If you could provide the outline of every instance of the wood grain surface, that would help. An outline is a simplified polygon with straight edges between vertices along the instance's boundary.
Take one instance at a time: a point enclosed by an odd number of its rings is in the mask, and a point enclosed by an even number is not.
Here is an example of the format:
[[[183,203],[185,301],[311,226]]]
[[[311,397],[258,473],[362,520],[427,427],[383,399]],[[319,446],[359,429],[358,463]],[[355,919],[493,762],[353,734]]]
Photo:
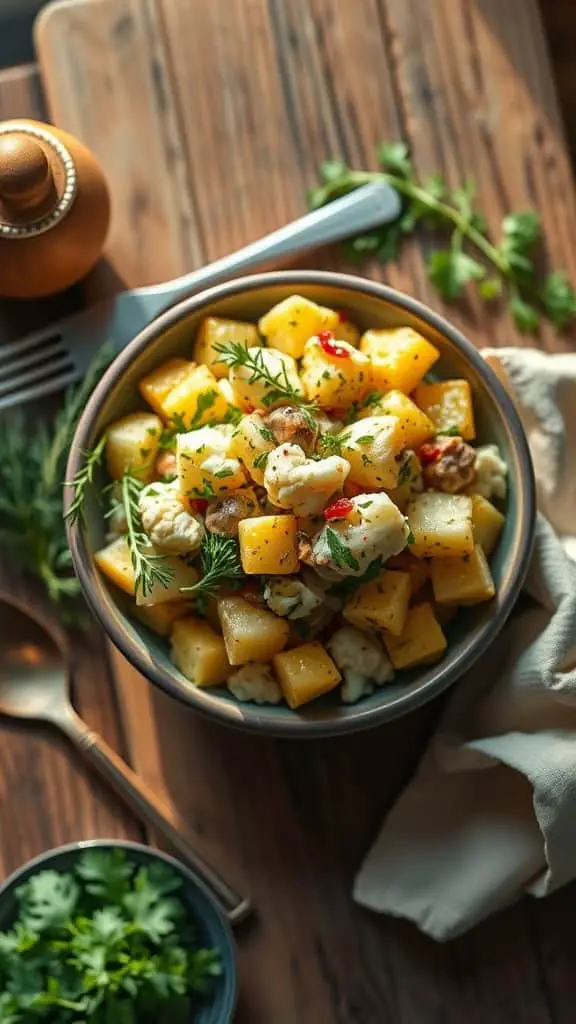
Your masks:
[[[576,277],[576,217],[568,158],[535,0],[355,0],[210,0],[72,0],[55,5],[41,20],[38,41],[49,108],[55,120],[90,144],[104,164],[116,202],[108,256],[117,276],[132,286],[170,277],[246,242],[301,212],[319,160],[338,155],[362,166],[373,164],[373,150],[379,139],[407,138],[420,172],[444,171],[453,185],[473,175],[492,225],[509,206],[536,205],[542,213],[550,255]],[[540,904],[524,901],[447,946],[436,946],[405,923],[363,912],[349,899],[352,877],[386,810],[412,771],[440,708],[437,703],[394,725],[361,736],[310,743],[262,740],[210,725],[158,693],[114,654],[126,736],[134,764],[152,786],[175,802],[201,852],[257,903],[258,917],[238,932],[241,981],[239,1020],[245,1024],[481,1024],[570,1024],[575,993],[569,919],[576,909],[575,886]],[[10,756],[0,749],[0,829],[14,831],[8,850],[21,859],[59,826],[41,808],[68,808],[67,828],[126,827],[110,800],[96,816],[94,790],[85,791],[61,768],[63,753],[52,747],[35,770],[44,800],[33,803],[36,788],[21,769],[43,741],[10,734]],[[97,687],[83,689],[86,716],[118,744],[100,644],[96,638],[81,653],[98,677]],[[519,343],[507,319],[464,304],[447,312],[478,345]],[[371,275],[431,301],[419,248],[412,244],[396,267],[366,269]],[[550,349],[573,344],[545,332],[535,343]],[[322,257],[323,265],[342,267],[335,252]],[[13,825],[21,806],[27,807],[21,826]],[[37,807],[38,823],[30,823],[29,806]]]

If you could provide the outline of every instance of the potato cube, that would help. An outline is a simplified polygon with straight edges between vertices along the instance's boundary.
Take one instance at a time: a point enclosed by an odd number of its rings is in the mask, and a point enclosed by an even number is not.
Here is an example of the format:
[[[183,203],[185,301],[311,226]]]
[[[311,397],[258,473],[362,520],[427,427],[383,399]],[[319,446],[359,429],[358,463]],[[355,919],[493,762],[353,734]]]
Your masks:
[[[383,633],[382,637],[389,657],[395,669],[405,669],[424,664],[429,664],[438,660],[446,649],[448,643],[429,603],[422,603],[416,605],[408,611],[404,628],[401,634],[397,636],[390,633]]]
[[[344,341],[357,349],[361,335],[360,329],[356,324],[349,320],[347,314],[342,311],[338,311],[338,324],[333,330],[337,341]]]
[[[434,434],[436,429],[434,424],[407,395],[398,390],[392,390],[368,407],[360,411],[359,418],[370,416],[394,415],[399,419],[404,438],[404,447],[416,449],[428,438]]]
[[[229,405],[212,372],[205,366],[198,366],[189,371],[169,392],[161,404],[164,417],[169,421],[179,422],[189,429],[197,428],[206,424],[223,422],[229,410]]]
[[[408,550],[405,550],[387,560],[386,567],[395,570],[408,574],[410,578],[410,594],[413,596],[420,591],[429,578],[430,572],[428,563],[411,555]]]
[[[134,606],[131,610],[131,614],[158,635],[164,637],[169,635],[173,624],[176,620],[190,614],[191,608],[189,603],[182,601],[169,602],[147,606]]]
[[[455,432],[465,440],[472,440],[476,437],[473,406],[470,384],[466,379],[443,380],[436,383],[422,383],[416,389],[413,396],[415,402],[420,408],[434,423],[436,432],[448,431]]]
[[[157,415],[147,412],[136,412],[127,415],[111,424],[106,431],[105,457],[108,474],[113,479],[120,479],[128,470],[144,482],[148,482],[152,479],[160,434],[162,430],[162,422]]]
[[[273,659],[274,668],[284,696],[290,707],[294,709],[334,689],[341,680],[341,674],[321,643],[307,643],[276,655]]]
[[[290,404],[290,398],[278,397],[274,398],[275,380],[281,390],[290,390],[298,396],[304,396],[304,390],[299,377],[295,360],[291,356],[277,350],[252,347],[247,350],[258,366],[259,373],[255,375],[253,366],[231,366],[229,379],[238,405],[244,410],[250,412],[256,409],[270,410],[278,406]]]
[[[177,446],[176,451],[178,479],[181,493],[189,497],[196,498],[219,496],[241,487],[247,482],[240,462],[229,454],[231,446],[233,430],[233,426],[219,426],[217,427],[204,427],[190,432],[178,434],[176,440]]]
[[[171,658],[181,673],[195,685],[200,687],[223,684],[232,670],[227,657],[223,638],[216,633],[206,621],[195,616],[190,616],[175,621],[171,636]]]
[[[398,482],[400,465],[398,457],[401,453],[404,446],[404,438],[399,420],[394,416],[374,416],[356,422],[346,428],[341,447],[342,457],[350,463],[349,481],[371,490],[395,488]]]
[[[194,364],[189,361],[179,358],[172,358],[157,369],[139,381],[139,390],[143,397],[158,415],[164,416],[163,404],[170,391],[183,379],[189,375],[194,368]]]
[[[345,619],[362,630],[369,632],[375,629],[386,629],[397,636],[401,633],[406,619],[411,590],[411,581],[408,573],[384,569],[375,579],[361,585],[344,606],[343,613]]]
[[[299,567],[298,548],[298,519],[293,515],[269,515],[244,519],[239,524],[239,538],[241,561],[244,572],[248,574],[284,575],[297,572]]]
[[[406,515],[411,532],[410,551],[415,557],[438,557],[471,554],[474,548],[472,525],[472,502],[470,497],[465,495],[454,495],[441,492],[428,491],[414,497],[407,506]]]
[[[199,364],[206,365],[212,372],[216,378],[224,378],[228,376],[228,366],[221,359],[221,354],[216,350],[216,346],[242,343],[246,348],[261,345],[261,341],[256,324],[213,317],[207,317],[202,320],[197,332],[194,348],[194,360]]]
[[[396,487],[388,490],[389,497],[403,513],[413,496],[423,491],[423,482],[420,462],[415,452],[407,449],[398,463],[398,478]]]
[[[266,662],[283,649],[288,639],[290,628],[288,622],[269,611],[256,606],[238,595],[218,598],[218,611],[228,658],[232,665],[241,665],[250,662]]]
[[[259,320],[259,330],[266,338],[269,347],[276,349],[296,359],[302,358],[305,343],[313,336],[324,330],[335,330],[339,323],[339,316],[336,311],[319,305],[298,295],[293,295],[279,302]]]
[[[336,342],[338,349],[347,353],[341,356],[331,355],[324,350],[317,337],[313,337],[305,344],[302,364],[301,377],[307,396],[311,402],[317,402],[322,408],[346,410],[351,404],[359,400],[372,389],[371,367],[369,359],[346,342]]]
[[[397,389],[405,393],[411,392],[439,357],[439,351],[420,334],[411,328],[402,327],[390,329],[372,329],[365,332],[360,341],[360,350],[370,357],[372,364],[372,375],[375,388],[382,390]]]
[[[253,480],[263,486],[267,454],[277,446],[271,431],[264,425],[261,415],[257,413],[245,415],[235,428],[230,445],[230,455],[240,461]]]
[[[475,543],[480,545],[488,557],[496,546],[506,518],[490,501],[478,494],[472,494],[472,520],[474,539]]]
[[[94,554],[94,560],[99,570],[117,586],[128,594],[135,595],[135,576],[129,546],[125,537],[119,537]],[[198,581],[198,572],[178,557],[162,555],[162,564],[172,572],[172,578],[166,587],[157,580],[144,596],[140,587],[136,596],[136,604],[145,606],[170,602],[182,597],[179,588],[191,586]],[[150,551],[157,554],[151,546]]]
[[[489,600],[495,595],[495,587],[483,549],[477,544],[471,554],[457,557],[441,558],[433,558],[431,564],[431,577],[435,600],[438,604],[459,605],[470,605]]]

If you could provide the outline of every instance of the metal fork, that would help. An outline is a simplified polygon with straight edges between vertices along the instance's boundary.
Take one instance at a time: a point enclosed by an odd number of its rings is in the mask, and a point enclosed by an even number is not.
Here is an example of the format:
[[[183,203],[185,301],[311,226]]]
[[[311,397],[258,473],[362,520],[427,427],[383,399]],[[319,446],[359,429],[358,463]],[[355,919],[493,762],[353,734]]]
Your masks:
[[[149,323],[177,300],[246,270],[365,231],[395,219],[400,211],[399,195],[386,182],[377,182],[358,189],[326,206],[307,214],[282,228],[224,258],[169,282],[127,291],[18,340],[0,347],[0,411],[35,399],[61,389],[82,378],[97,350],[109,340],[117,353]]]

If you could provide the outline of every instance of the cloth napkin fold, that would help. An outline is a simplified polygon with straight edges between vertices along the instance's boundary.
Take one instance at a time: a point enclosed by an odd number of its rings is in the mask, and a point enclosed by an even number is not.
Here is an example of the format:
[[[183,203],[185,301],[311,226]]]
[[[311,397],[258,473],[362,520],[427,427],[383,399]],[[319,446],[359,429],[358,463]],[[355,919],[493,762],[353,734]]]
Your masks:
[[[370,909],[412,919],[422,931],[441,941],[454,937],[525,892],[541,897],[576,877],[576,562],[576,449],[576,354],[550,355],[535,349],[486,350],[482,353],[514,397],[527,433],[537,477],[539,510],[535,548],[524,588],[532,601],[521,601],[490,650],[455,688],[417,772],[388,815],[354,882],[354,899]]]

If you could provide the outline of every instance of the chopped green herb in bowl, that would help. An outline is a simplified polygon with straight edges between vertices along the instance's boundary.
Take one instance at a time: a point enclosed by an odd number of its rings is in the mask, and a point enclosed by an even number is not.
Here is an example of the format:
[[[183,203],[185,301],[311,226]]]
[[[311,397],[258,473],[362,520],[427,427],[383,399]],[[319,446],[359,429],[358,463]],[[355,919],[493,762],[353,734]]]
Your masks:
[[[232,1019],[237,995],[233,943],[226,921],[206,891],[187,869],[171,858],[137,844],[98,841],[50,850],[18,871],[0,888],[0,1021],[4,1024],[33,1024],[37,1020],[55,1024],[199,1024],[224,1024]]]

